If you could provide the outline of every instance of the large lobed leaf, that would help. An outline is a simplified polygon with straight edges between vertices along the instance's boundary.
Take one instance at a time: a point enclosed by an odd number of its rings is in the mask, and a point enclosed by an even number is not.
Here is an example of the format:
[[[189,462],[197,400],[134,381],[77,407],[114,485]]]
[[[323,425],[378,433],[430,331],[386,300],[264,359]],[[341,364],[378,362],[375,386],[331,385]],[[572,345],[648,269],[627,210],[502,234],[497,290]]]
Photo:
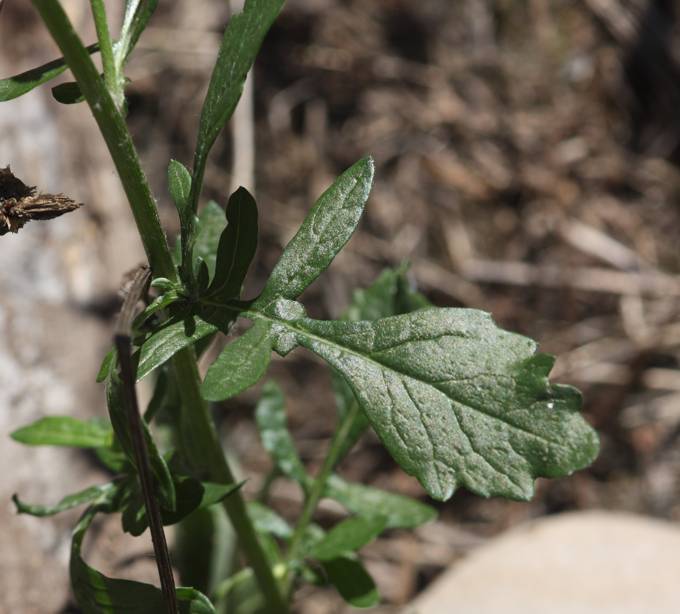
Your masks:
[[[555,359],[535,352],[536,344],[530,339],[497,328],[488,314],[470,309],[429,309],[369,322],[319,321],[290,314],[300,314],[300,306],[290,306],[290,301],[280,300],[273,311],[277,325],[272,328],[284,339],[273,346],[284,354],[298,344],[311,350],[332,365],[348,382],[377,434],[405,471],[417,477],[433,499],[447,500],[459,484],[483,496],[499,495],[524,500],[532,497],[535,478],[564,476],[591,463],[598,453],[598,436],[579,414],[580,394],[574,388],[549,384],[547,376]]]

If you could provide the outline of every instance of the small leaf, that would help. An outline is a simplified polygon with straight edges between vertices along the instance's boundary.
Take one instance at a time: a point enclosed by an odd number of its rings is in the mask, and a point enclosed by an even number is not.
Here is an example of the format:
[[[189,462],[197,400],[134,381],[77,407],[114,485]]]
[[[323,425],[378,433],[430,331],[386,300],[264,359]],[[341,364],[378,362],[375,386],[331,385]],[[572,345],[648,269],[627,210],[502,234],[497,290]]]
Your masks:
[[[71,104],[76,104],[84,101],[85,99],[77,82],[65,82],[52,88],[51,92],[54,99],[62,104],[70,105]]]
[[[258,308],[265,307],[278,297],[295,299],[325,270],[354,233],[368,197],[373,180],[374,166],[372,158],[364,158],[345,171],[320,197],[293,238],[288,244],[273,271],[261,295],[255,304]]]
[[[278,514],[268,507],[256,501],[248,502],[248,514],[257,531],[261,533],[268,533],[282,539],[289,539],[292,535],[293,531],[287,522]]]
[[[530,339],[498,329],[488,314],[474,310],[432,308],[370,322],[317,321],[307,318],[274,320],[272,315],[260,316],[289,332],[288,351],[298,343],[325,359],[347,380],[372,425],[389,451],[406,472],[417,477],[433,499],[448,500],[459,484],[482,496],[502,496],[525,500],[533,495],[535,478],[564,476],[591,463],[598,453],[598,436],[579,413],[581,395],[572,387],[549,384],[547,376],[555,360],[549,356],[535,353],[537,345]],[[295,311],[284,299],[280,299],[271,314]]]
[[[199,318],[196,318],[196,325],[193,334],[189,336],[186,335],[184,322],[177,322],[167,325],[151,335],[141,346],[137,374],[137,381],[141,380],[155,369],[163,364],[182,349],[192,345],[201,339],[217,331],[217,327]]]
[[[283,474],[293,479],[300,484],[304,485],[307,479],[306,471],[299,457],[293,441],[287,427],[283,391],[271,380],[264,385],[261,397],[256,407],[255,414],[257,425],[263,445],[278,468]]]
[[[203,167],[208,154],[219,133],[231,116],[241,95],[247,74],[253,63],[265,36],[284,4],[284,0],[246,0],[242,13],[232,15],[227,25],[210,81],[200,118],[194,168]]]
[[[101,485],[93,486],[76,493],[66,496],[62,499],[56,505],[50,506],[27,504],[21,501],[15,493],[12,498],[19,514],[27,514],[39,517],[51,516],[84,504],[93,502],[109,495],[119,486],[113,483],[108,483]]]
[[[342,555],[356,551],[377,537],[386,528],[386,519],[382,516],[373,515],[369,516],[354,516],[343,521],[331,529],[307,554],[311,557],[323,561],[330,561]]]
[[[167,172],[169,192],[178,212],[181,226],[184,228],[191,224],[194,215],[189,204],[189,196],[191,188],[191,175],[184,165],[175,160],[171,160],[168,166]]]
[[[333,585],[344,600],[354,607],[359,608],[365,608],[372,607],[378,604],[380,600],[380,596],[373,580],[360,562],[353,558],[343,556],[323,563],[323,567],[327,575],[329,582]]]
[[[208,269],[209,275],[212,278],[215,272],[215,268],[220,238],[227,224],[225,212],[217,203],[211,201],[199,212],[194,249],[194,256],[196,260],[201,259],[204,261]]]
[[[0,80],[0,102],[8,101],[21,96],[63,73],[67,67],[63,57],[38,67],[6,79]],[[99,51],[99,44],[93,44],[86,48],[89,54]]]
[[[109,374],[110,370],[116,359],[116,353],[115,348],[111,348],[107,353],[104,358],[101,365],[96,378],[96,382],[100,383],[104,382],[107,378]]]
[[[412,529],[435,519],[438,514],[435,509],[418,501],[402,495],[395,494],[361,484],[347,482],[336,475],[331,475],[327,482],[324,495],[339,502],[347,509],[355,514],[367,516],[378,515],[386,518],[386,528]]]
[[[202,386],[202,393],[205,399],[211,401],[221,401],[236,395],[254,384],[265,374],[271,358],[272,343],[270,323],[257,321],[249,330],[236,340],[226,346],[213,364],[209,368]]]
[[[239,297],[243,283],[257,246],[258,227],[256,202],[247,190],[241,187],[230,197],[226,212],[227,225],[220,238],[217,254],[214,278],[206,293],[206,298],[218,302],[225,302],[230,299]]]
[[[46,416],[31,424],[15,431],[10,435],[14,440],[27,445],[45,445],[84,448],[94,448],[111,446],[113,434],[110,424],[100,419],[93,419],[85,421],[66,416]]]

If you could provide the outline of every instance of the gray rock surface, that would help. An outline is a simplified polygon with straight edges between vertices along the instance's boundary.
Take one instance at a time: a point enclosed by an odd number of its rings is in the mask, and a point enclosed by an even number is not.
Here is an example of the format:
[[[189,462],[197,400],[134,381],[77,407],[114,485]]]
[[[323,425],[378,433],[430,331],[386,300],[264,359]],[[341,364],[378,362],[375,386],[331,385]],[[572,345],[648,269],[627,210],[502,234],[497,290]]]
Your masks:
[[[593,614],[677,614],[680,610],[680,583],[677,578],[680,567],[680,530],[672,523],[620,513],[584,512],[545,518],[517,528],[479,548],[440,577],[404,614]]]

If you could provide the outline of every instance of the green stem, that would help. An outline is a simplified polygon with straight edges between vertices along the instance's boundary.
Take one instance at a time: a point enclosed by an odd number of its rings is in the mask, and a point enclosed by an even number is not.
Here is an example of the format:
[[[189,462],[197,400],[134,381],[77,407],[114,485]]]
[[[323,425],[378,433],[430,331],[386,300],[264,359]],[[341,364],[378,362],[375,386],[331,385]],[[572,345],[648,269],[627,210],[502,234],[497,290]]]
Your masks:
[[[119,86],[119,80],[114,59],[113,47],[108,24],[105,6],[102,0],[90,0],[91,7],[99,44],[104,76],[104,81],[109,92],[113,98],[117,108],[121,110],[123,101],[123,94],[122,90]]]
[[[308,490],[303,509],[290,542],[286,560],[288,570],[284,586],[286,594],[290,594],[294,580],[294,575],[290,573],[290,563],[299,557],[305,533],[311,521],[325,490],[326,484],[335,466],[340,459],[344,444],[351,431],[352,425],[360,409],[358,403],[354,403],[349,411],[344,417],[333,437],[327,455],[319,472],[313,481],[311,486]]]
[[[165,235],[161,227],[155,202],[152,196],[127,127],[74,28],[57,0],[32,0],[72,71],[93,114],[112,157],[130,204],[151,268],[155,275],[165,277],[174,281],[178,279]],[[189,349],[177,353],[173,359],[182,401],[182,425],[191,447],[191,460],[212,480],[224,483],[234,482],[233,474],[224,455],[206,403],[200,395],[200,381],[193,350]],[[224,506],[237,533],[241,548],[253,569],[267,604],[267,611],[273,614],[286,614],[288,608],[249,518],[242,495],[237,491],[224,500]]]

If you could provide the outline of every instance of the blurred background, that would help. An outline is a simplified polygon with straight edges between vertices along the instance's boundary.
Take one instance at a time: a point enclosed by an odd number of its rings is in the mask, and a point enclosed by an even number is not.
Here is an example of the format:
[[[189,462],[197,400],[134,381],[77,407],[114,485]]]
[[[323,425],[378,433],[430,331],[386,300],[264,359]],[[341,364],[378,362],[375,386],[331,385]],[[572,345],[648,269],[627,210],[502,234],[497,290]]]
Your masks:
[[[526,520],[570,510],[620,510],[673,520],[680,520],[680,248],[680,6],[673,0],[290,0],[263,45],[252,86],[233,129],[220,138],[208,165],[205,195],[224,205],[233,184],[253,188],[260,207],[261,243],[247,286],[256,293],[314,200],[341,170],[369,152],[376,158],[376,183],[358,232],[321,281],[302,297],[313,317],[337,317],[350,301],[352,288],[368,286],[383,268],[409,260],[411,280],[436,305],[474,307],[490,311],[499,325],[537,339],[543,351],[559,355],[552,378],[583,390],[585,415],[601,434],[602,452],[593,467],[563,480],[539,480],[536,498],[530,503],[478,499],[462,490],[439,508],[440,519],[413,532],[393,532],[366,548],[365,557],[390,613],[413,598],[450,564],[507,529]],[[85,105],[59,106],[46,86],[0,107],[0,167],[10,164],[17,177],[46,191],[63,192],[86,205],[79,211],[49,223],[35,223],[0,242],[0,610],[21,613],[70,612],[67,577],[69,533],[77,513],[44,520],[15,516],[9,498],[16,491],[29,501],[51,502],[104,476],[88,455],[60,450],[23,448],[8,438],[9,432],[45,414],[105,415],[103,391],[93,380],[110,340],[122,274],[143,260],[143,252],[110,160]],[[229,10],[227,1],[162,2],[129,65],[129,122],[171,237],[178,229],[164,180],[170,156],[189,165],[203,96]],[[328,370],[300,350],[284,361],[274,359],[271,374],[286,390],[290,423],[302,456],[313,470],[320,465],[335,420]],[[8,0],[0,16],[0,77],[20,72],[59,55],[28,1]],[[259,391],[254,388],[219,410],[224,436],[255,493],[269,467],[250,416]],[[94,565],[119,576],[155,578],[149,542],[123,537],[115,520],[100,524],[86,554]],[[417,482],[402,473],[373,435],[366,436],[341,467],[346,477],[426,500]],[[332,591],[303,592],[299,611],[306,614],[344,611]],[[272,502],[285,517],[294,518],[301,499],[295,486],[276,482]],[[93,41],[88,2],[63,1],[87,42]],[[323,504],[318,518],[337,521],[338,508]],[[110,2],[113,24],[122,3]]]

